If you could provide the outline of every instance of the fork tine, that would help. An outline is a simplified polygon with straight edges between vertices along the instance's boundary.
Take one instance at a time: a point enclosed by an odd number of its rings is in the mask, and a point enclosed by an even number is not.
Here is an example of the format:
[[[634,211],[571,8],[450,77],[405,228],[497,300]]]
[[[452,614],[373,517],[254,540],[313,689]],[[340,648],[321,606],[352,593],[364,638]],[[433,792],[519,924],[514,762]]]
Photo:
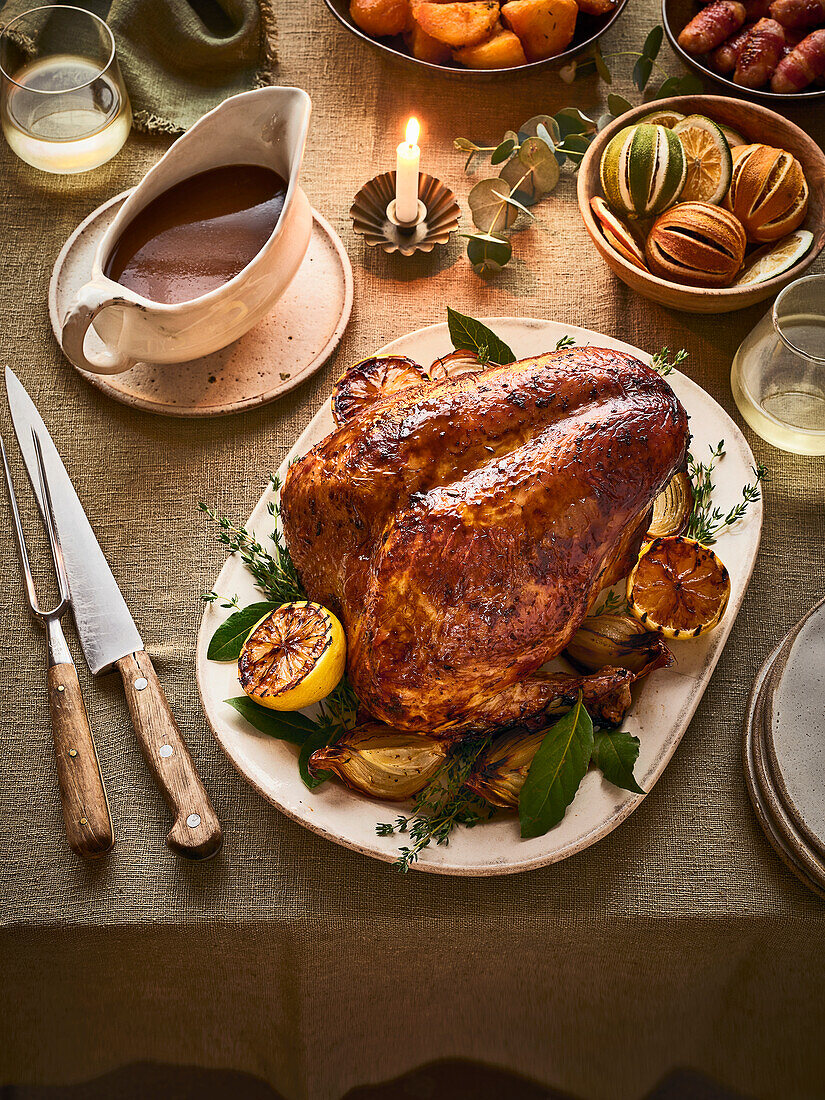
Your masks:
[[[38,616],[42,614],[36,595],[26,543],[10,470],[5,446],[2,437],[0,437],[0,448],[8,493],[14,524],[16,539],[20,557],[25,589],[28,602],[33,613]]]
[[[70,601],[70,593],[62,548],[55,521],[52,498],[43,458],[40,440],[35,429],[31,429],[37,464],[42,498],[45,504],[44,513],[44,521],[56,573],[61,603],[59,610]]]

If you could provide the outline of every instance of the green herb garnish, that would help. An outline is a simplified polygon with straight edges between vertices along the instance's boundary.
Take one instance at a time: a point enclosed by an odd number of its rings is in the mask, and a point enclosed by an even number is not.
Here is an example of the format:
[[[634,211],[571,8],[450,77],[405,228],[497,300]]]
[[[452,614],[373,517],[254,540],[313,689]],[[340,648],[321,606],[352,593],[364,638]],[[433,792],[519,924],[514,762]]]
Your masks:
[[[246,607],[238,610],[224,621],[216,630],[211,639],[207,652],[207,658],[219,662],[229,662],[238,660],[245,641],[250,632],[258,622],[278,605],[268,601],[250,604]]]
[[[645,793],[636,780],[633,773],[635,764],[639,754],[640,746],[639,739],[625,731],[604,730],[596,734],[593,747],[592,762],[600,769],[607,780],[616,786],[638,794]]]
[[[688,471],[693,487],[694,503],[686,534],[707,546],[713,545],[721,531],[742,519],[750,505],[761,498],[761,484],[769,479],[769,473],[764,465],[753,466],[754,482],[746,484],[742,491],[742,499],[726,513],[720,508],[713,506],[712,499],[715,488],[713,477],[714,473],[725,454],[723,439],[715,447],[710,447],[710,456],[707,462],[696,462],[692,455],[688,454]]]
[[[432,843],[447,846],[453,828],[460,824],[470,828],[490,818],[495,810],[484,799],[464,787],[479,755],[490,743],[491,735],[480,735],[465,738],[454,747],[437,775],[415,798],[413,815],[399,816],[391,823],[376,824],[376,835],[387,837],[397,834],[409,834],[411,845],[399,847],[399,855],[394,865],[400,872],[407,872],[418,859],[421,852]]]
[[[560,822],[577,791],[590,763],[594,742],[593,724],[579,694],[574,707],[548,730],[532,762],[519,798],[519,814],[522,838],[534,838],[542,835]]]
[[[490,329],[478,320],[462,314],[448,307],[447,311],[449,332],[455,349],[475,352],[482,364],[492,362],[504,365],[515,362],[516,357],[510,348]]]

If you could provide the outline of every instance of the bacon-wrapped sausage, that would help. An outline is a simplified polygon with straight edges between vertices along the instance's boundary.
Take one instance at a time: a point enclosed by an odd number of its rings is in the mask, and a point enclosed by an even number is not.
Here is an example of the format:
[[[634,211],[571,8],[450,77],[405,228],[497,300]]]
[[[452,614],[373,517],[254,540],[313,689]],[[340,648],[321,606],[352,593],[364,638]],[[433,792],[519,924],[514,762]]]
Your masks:
[[[742,28],[713,51],[710,61],[713,67],[719,73],[726,74],[734,71],[745,42],[755,24],[747,22]]]
[[[779,62],[771,81],[771,90],[780,93],[793,93],[803,90],[812,82],[825,76],[825,28],[813,32],[806,37],[785,57]]]
[[[817,26],[825,23],[825,0],[774,0],[770,5],[770,16],[785,27],[793,29],[804,29]]]
[[[706,54],[718,47],[744,24],[746,16],[745,5],[737,0],[716,0],[701,11],[687,24],[678,37],[678,43],[687,52],[694,55]]]
[[[763,18],[755,25],[743,46],[738,58],[734,75],[734,82],[743,87],[758,88],[765,84],[773,74],[783,56],[785,39],[783,26],[773,19]]]

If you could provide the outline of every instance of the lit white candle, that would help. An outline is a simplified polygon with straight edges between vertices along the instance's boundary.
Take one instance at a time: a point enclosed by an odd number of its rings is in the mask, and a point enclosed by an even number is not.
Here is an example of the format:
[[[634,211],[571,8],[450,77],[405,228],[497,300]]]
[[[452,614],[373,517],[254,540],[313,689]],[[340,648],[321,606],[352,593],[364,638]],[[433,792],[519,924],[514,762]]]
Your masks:
[[[397,151],[395,216],[400,223],[409,224],[415,222],[418,217],[418,194],[420,149],[417,144],[420,128],[417,119],[410,117],[406,129],[406,140],[398,145]]]

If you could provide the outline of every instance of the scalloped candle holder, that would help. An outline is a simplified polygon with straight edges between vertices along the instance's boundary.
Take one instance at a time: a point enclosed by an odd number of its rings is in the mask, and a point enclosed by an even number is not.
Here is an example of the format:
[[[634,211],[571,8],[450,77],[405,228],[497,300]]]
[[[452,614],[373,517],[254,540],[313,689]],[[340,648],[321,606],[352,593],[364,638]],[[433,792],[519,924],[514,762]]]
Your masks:
[[[395,186],[396,172],[392,171],[377,176],[365,184],[357,194],[350,210],[354,231],[363,237],[368,245],[380,247],[388,254],[398,252],[407,257],[418,251],[431,252],[436,245],[445,245],[458,226],[460,211],[455,195],[442,181],[423,172],[419,177],[419,218],[408,226],[399,223],[394,217]]]

